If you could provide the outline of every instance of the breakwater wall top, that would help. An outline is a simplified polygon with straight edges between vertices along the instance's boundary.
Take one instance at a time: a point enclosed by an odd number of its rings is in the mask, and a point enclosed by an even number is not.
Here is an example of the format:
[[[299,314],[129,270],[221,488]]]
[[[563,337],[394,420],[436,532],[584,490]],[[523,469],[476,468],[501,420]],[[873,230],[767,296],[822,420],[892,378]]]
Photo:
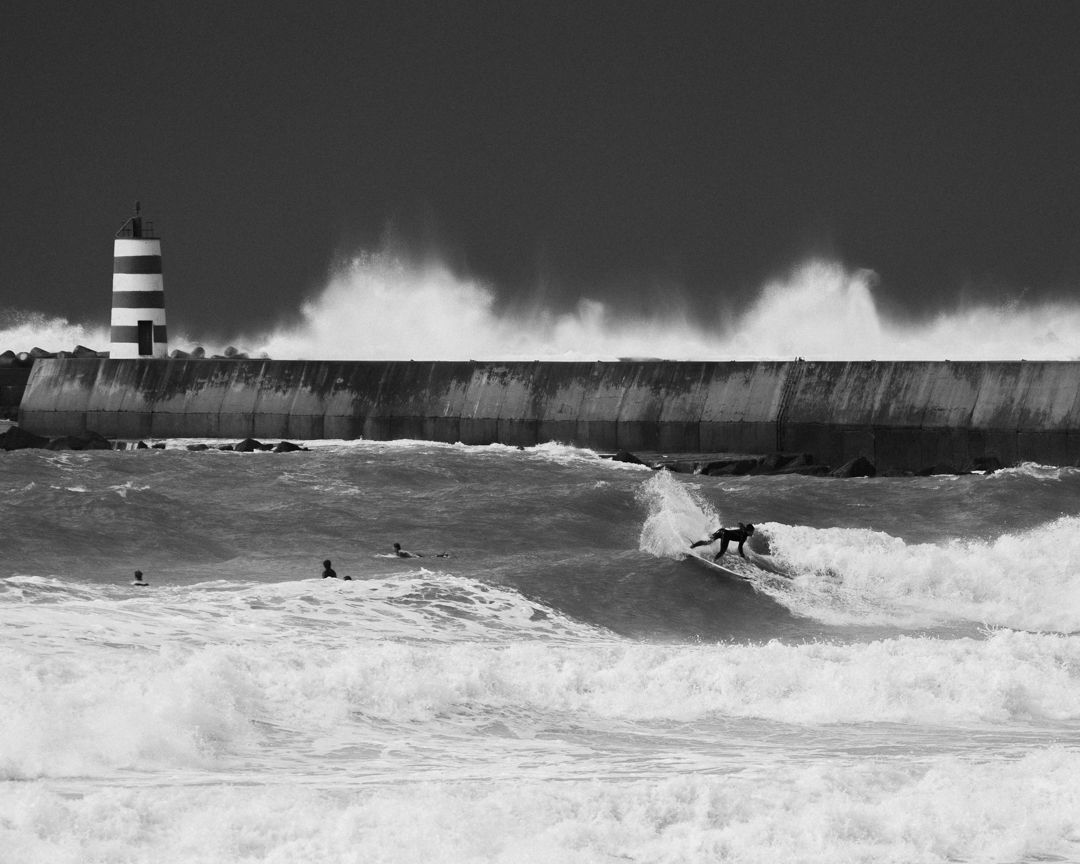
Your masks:
[[[596,449],[667,452],[810,452],[820,461],[838,464],[859,455],[899,471],[940,463],[964,467],[990,455],[1007,464],[1027,460],[1062,465],[1080,460],[1080,362],[520,362],[481,362],[55,359],[36,361],[19,409],[20,426],[39,435],[78,435],[91,430],[112,438],[194,437],[316,439],[321,438],[416,439],[473,444],[533,445],[553,440]]]

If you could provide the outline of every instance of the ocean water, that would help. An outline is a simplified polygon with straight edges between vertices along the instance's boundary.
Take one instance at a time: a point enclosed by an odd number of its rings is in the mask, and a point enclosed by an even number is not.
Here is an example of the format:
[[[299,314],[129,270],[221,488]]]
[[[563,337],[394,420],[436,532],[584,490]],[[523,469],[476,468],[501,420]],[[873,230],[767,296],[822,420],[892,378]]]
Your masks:
[[[88,862],[1080,862],[1080,471],[1028,465],[987,476],[837,480],[795,477],[713,478],[656,473],[555,444],[527,450],[404,442],[318,442],[302,454],[191,452],[173,441],[162,451],[0,453],[0,550],[0,862]],[[689,542],[736,520],[759,525],[752,546],[791,578],[728,582],[685,557]],[[426,557],[406,560],[387,557],[395,540]],[[352,581],[319,579],[323,558]],[[129,584],[138,567],[151,587]]]

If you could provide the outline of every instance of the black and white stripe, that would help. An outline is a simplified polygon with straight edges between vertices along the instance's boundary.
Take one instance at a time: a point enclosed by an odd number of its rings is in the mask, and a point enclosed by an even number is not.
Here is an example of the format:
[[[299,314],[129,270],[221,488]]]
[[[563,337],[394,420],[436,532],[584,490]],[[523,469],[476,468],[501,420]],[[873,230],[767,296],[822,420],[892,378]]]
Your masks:
[[[110,349],[110,357],[115,358],[167,357],[167,340],[160,242],[157,238],[118,238],[114,239],[114,257]]]

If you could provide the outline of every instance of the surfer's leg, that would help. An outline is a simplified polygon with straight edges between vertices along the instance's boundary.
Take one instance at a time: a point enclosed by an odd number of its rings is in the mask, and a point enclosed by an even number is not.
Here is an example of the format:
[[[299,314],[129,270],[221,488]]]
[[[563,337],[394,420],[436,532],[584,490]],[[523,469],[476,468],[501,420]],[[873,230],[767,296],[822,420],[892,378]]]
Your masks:
[[[721,540],[721,544],[720,549],[714,559],[717,560],[722,557],[725,553],[729,543],[729,539],[725,536]]]

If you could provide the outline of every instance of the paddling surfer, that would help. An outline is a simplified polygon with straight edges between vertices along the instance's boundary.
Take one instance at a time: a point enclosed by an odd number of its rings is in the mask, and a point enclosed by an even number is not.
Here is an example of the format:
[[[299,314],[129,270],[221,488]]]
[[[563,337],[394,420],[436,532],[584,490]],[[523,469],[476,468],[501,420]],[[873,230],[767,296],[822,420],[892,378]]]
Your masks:
[[[395,542],[393,545],[395,555],[400,558],[419,558],[424,556],[418,553],[414,553],[403,549],[399,543]],[[450,557],[448,552],[435,554],[433,557],[443,558]]]
[[[735,540],[738,544],[738,554],[746,559],[743,549],[744,542],[756,532],[753,524],[744,524],[740,522],[737,528],[726,528],[722,527],[712,534],[708,539],[694,542],[690,547],[692,549],[710,544],[718,539],[721,541],[720,551],[713,557],[716,561],[724,555],[730,542]]]
[[[135,570],[134,573],[134,581],[131,582],[131,585],[135,586],[144,587],[148,587],[149,583],[143,580],[143,574],[141,570]]]

